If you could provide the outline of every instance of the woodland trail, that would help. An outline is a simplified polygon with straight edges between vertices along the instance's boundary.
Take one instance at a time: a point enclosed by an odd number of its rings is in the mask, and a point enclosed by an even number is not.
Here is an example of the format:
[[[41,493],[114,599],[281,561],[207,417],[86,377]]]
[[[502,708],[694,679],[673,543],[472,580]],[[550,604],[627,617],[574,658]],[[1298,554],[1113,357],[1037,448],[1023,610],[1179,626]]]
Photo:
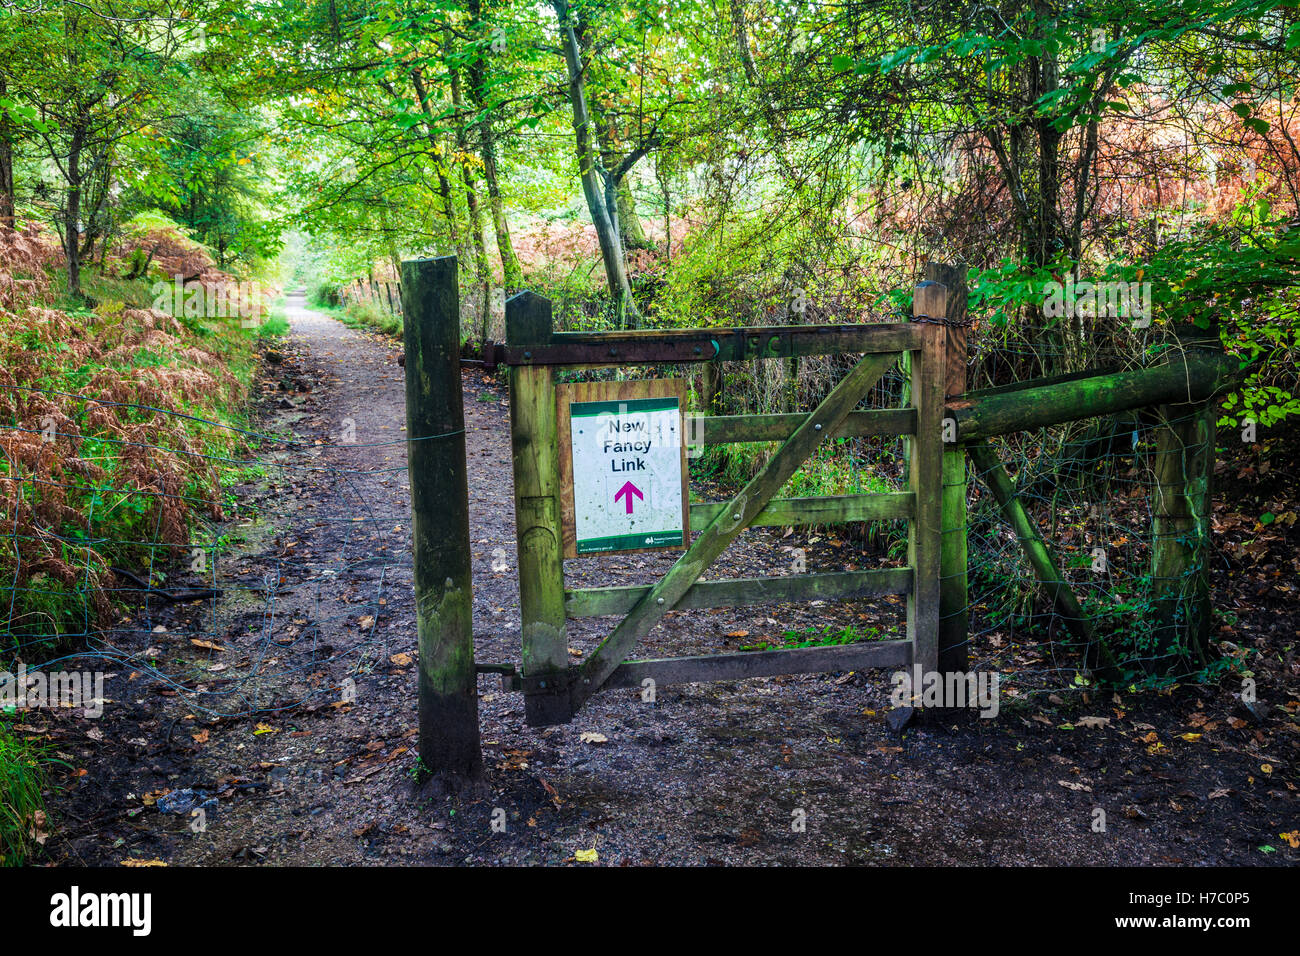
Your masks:
[[[601,864],[1188,864],[1264,862],[1254,848],[1288,813],[1285,793],[1209,797],[1248,773],[1246,754],[1222,753],[1210,767],[1193,751],[1152,755],[1119,726],[1061,731],[1071,714],[1112,713],[1111,701],[1075,699],[1051,720],[1008,705],[996,721],[967,716],[894,733],[887,724],[888,674],[833,674],[663,688],[652,705],[631,690],[600,695],[568,726],[538,730],[524,727],[522,699],[483,674],[479,687],[488,792],[466,799],[422,797],[414,788],[416,706],[402,372],[393,341],[361,333],[308,308],[299,294],[289,300],[290,333],[265,366],[258,428],[292,432],[297,444],[268,452],[269,478],[236,489],[240,502],[259,514],[240,536],[231,574],[277,576],[274,608],[229,595],[216,609],[178,608],[154,612],[143,640],[186,642],[204,626],[221,630],[221,660],[261,662],[309,630],[323,663],[291,679],[329,687],[354,674],[355,702],[328,696],[274,712],[210,715],[195,712],[184,693],[158,694],[122,673],[97,738],[62,743],[86,771],[56,809],[55,859],[115,866],[128,857],[182,864],[561,864],[594,847]],[[508,411],[501,387],[471,370],[464,373],[477,661],[517,663],[519,640]],[[727,651],[788,629],[870,620],[886,630],[897,626],[898,608],[871,602],[839,607],[753,607],[671,615],[652,635],[654,652],[673,655]],[[792,542],[809,549],[809,565],[844,567],[857,559],[826,540],[749,531],[708,576],[736,576],[787,565]],[[567,571],[587,584],[647,582],[667,567],[670,556],[633,554],[570,563]],[[189,788],[216,796],[202,833],[157,806],[159,795]],[[1179,718],[1165,699],[1132,702],[1133,718],[1174,734]],[[595,645],[609,621],[577,621],[570,639],[576,654]],[[1096,807],[1107,809],[1107,831],[1092,830]],[[491,827],[495,808],[505,810],[505,832]]]

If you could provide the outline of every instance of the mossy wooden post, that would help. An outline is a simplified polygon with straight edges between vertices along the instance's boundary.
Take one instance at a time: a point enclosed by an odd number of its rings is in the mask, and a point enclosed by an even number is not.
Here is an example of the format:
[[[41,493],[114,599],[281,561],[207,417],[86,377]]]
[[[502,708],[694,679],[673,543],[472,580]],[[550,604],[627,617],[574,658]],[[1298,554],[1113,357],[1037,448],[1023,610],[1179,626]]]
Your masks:
[[[945,418],[943,425],[943,453],[942,548],[940,566],[938,669],[941,673],[964,672],[968,669],[969,626],[967,562],[967,481],[965,451],[957,442],[957,424]],[[967,391],[967,298],[966,267],[928,262],[924,271],[925,279],[942,284],[947,290],[944,312],[944,401],[958,399]]]
[[[929,323],[918,324],[922,347],[911,360],[911,395],[916,408],[916,428],[908,473],[909,488],[915,496],[915,513],[909,529],[908,556],[914,575],[914,584],[908,599],[908,637],[913,647],[913,663],[927,672],[938,671],[939,623],[943,450],[942,435],[944,402],[943,389],[946,345],[943,326]],[[915,289],[913,308],[915,316],[941,316],[946,304],[947,290],[942,284],[923,280]]]
[[[419,752],[425,770],[454,787],[461,781],[481,779],[483,769],[478,719],[478,702],[471,615],[472,598],[465,435],[459,355],[459,296],[455,256],[404,262],[402,268],[407,295],[404,340],[407,443],[412,506],[412,543],[418,640]]]
[[[532,727],[568,722],[572,716],[568,687],[569,657],[565,623],[556,397],[551,367],[517,365],[510,369],[510,402],[519,586],[522,623],[522,664],[525,694],[525,721]],[[552,330],[551,301],[526,291],[511,298],[506,305],[507,348],[526,348],[548,344]]]
[[[1159,411],[1162,424],[1156,429],[1155,475],[1156,481],[1153,513],[1152,576],[1156,649],[1169,659],[1156,663],[1159,670],[1184,657],[1204,665],[1209,641],[1211,610],[1208,562],[1211,544],[1211,490],[1216,438],[1216,401],[1212,400],[1162,405]],[[1177,334],[1183,353],[1222,352],[1217,329],[1205,332],[1190,328]],[[1175,353],[1170,363],[1177,366],[1181,356]]]

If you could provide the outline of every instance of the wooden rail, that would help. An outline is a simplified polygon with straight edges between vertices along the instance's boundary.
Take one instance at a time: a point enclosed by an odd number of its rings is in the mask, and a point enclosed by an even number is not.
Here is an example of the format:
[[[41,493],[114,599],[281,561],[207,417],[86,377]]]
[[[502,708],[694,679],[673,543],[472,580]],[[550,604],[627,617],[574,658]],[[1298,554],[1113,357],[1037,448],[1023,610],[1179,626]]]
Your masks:
[[[750,522],[750,526],[798,526],[900,519],[911,518],[915,512],[915,493],[909,492],[774,499]],[[690,504],[690,518],[692,525],[702,527],[715,518],[729,505],[724,502],[697,503]]]
[[[891,569],[696,582],[674,606],[674,610],[861,598],[909,594],[912,586],[912,574],[909,568]],[[628,613],[651,589],[651,585],[569,590],[565,592],[565,608],[569,618]]]
[[[1164,404],[1207,402],[1232,388],[1239,376],[1239,362],[1227,356],[1208,352],[1178,352],[1159,365],[1143,369],[1058,380],[1048,384],[1027,383],[1021,388],[971,392],[947,403],[946,413],[956,421],[958,441],[965,443],[1016,432]]]
[[[529,342],[510,341],[498,352],[501,364],[541,366],[618,367],[653,364],[694,363],[841,354],[898,352],[919,347],[919,327],[906,323],[760,327],[756,328],[664,330],[608,333],[553,332]]]

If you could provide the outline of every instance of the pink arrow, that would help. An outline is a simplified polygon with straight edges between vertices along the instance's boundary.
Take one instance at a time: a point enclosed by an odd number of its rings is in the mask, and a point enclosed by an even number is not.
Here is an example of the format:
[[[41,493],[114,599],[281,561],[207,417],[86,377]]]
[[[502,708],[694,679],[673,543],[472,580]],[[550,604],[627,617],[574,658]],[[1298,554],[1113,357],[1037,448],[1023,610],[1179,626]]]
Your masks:
[[[617,503],[620,497],[626,497],[626,514],[633,514],[633,495],[638,499],[644,499],[643,493],[634,485],[629,480],[616,493],[613,500]]]

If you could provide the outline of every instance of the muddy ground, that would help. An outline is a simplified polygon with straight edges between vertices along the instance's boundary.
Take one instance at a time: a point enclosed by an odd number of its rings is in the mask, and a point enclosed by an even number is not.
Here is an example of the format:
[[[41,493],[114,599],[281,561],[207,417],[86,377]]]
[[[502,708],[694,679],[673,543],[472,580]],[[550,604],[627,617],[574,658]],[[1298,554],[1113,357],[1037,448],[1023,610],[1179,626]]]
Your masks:
[[[590,864],[667,864],[1274,864],[1300,861],[1296,783],[1300,675],[1294,527],[1271,554],[1247,551],[1215,572],[1219,599],[1237,607],[1234,645],[1251,651],[1264,710],[1247,711],[1234,696],[1240,682],[1144,694],[1065,689],[1006,699],[995,720],[966,715],[890,729],[887,674],[834,674],[662,688],[653,704],[629,690],[600,695],[568,726],[538,730],[524,726],[522,698],[485,673],[478,684],[488,786],[463,797],[434,797],[414,784],[416,708],[402,369],[397,346],[305,309],[300,296],[290,301],[292,334],[265,357],[257,427],[289,441],[263,443],[257,453],[266,470],[234,488],[218,600],[142,607],[113,632],[107,711],[100,720],[38,713],[27,731],[50,742],[68,766],[57,774],[45,859],[58,864],[111,866],[138,861],[212,865],[351,864]],[[474,562],[476,655],[480,663],[517,663],[519,630],[507,405],[497,379],[464,372]],[[901,602],[879,601],[837,606],[743,608],[673,614],[651,634],[652,656],[731,651],[814,625],[899,627]],[[789,568],[792,547],[807,548],[809,568],[833,571],[867,561],[835,536],[749,531],[707,575],[721,578]],[[650,582],[669,566],[671,555],[638,554],[568,563],[570,578],[583,585]],[[608,618],[576,622],[571,637],[575,659],[613,626]]]

